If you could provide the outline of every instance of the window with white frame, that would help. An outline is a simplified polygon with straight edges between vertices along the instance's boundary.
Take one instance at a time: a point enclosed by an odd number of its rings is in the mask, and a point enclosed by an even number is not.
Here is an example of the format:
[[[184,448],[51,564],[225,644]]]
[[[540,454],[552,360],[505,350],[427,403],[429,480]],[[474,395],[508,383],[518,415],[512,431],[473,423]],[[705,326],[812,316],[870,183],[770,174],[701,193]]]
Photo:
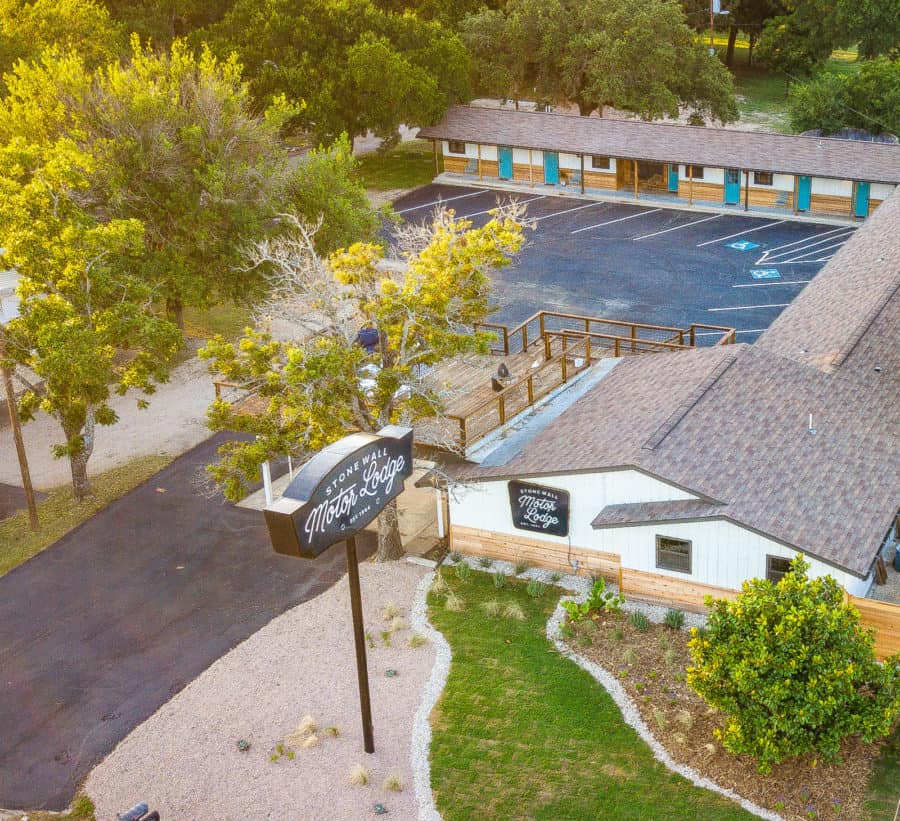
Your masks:
[[[763,186],[773,186],[773,172],[755,171],[753,179],[754,185]]]
[[[788,573],[790,569],[791,559],[769,555],[766,555],[766,578],[771,582],[776,583]]]
[[[611,166],[609,156],[593,155],[591,157],[591,169],[609,170]]]
[[[449,153],[465,155],[466,151],[466,143],[463,141],[454,140],[450,140],[448,143],[448,151]]]
[[[656,568],[691,574],[692,541],[657,535],[656,540]]]
[[[705,166],[692,165],[694,166],[689,165],[686,170],[687,178],[692,179],[703,179],[705,174]]]

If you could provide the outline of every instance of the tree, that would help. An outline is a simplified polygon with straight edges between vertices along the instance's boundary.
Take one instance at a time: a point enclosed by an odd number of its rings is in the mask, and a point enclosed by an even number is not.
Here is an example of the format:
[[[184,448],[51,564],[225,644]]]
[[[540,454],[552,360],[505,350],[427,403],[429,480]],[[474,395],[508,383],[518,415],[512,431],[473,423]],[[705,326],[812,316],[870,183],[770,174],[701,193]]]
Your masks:
[[[87,66],[93,68],[118,57],[123,41],[121,28],[113,21],[105,7],[92,0],[39,0],[29,3],[18,0],[0,0],[0,75],[9,72],[18,60],[33,61],[45,50],[55,46],[61,51],[78,51]]]
[[[843,128],[858,128],[874,133],[900,134],[900,63],[884,58],[862,62],[859,72],[854,75],[833,74],[824,72],[809,82],[792,84],[788,102],[791,125],[797,131],[820,129],[826,134],[834,133]]]
[[[124,26],[128,33],[137,33],[143,42],[152,41],[155,46],[167,49],[175,39],[186,36],[199,29],[219,22],[234,4],[234,0],[104,0],[112,16]]]
[[[286,453],[303,459],[353,430],[376,432],[389,423],[409,424],[441,414],[444,391],[430,374],[433,367],[446,358],[468,351],[487,352],[491,334],[470,330],[489,314],[490,271],[506,265],[523,244],[520,206],[501,206],[484,228],[472,229],[470,222],[453,219],[452,212],[440,212],[428,228],[413,226],[401,231],[401,244],[406,250],[404,270],[395,272],[382,266],[383,249],[359,242],[324,259],[316,254],[310,230],[298,219],[287,217],[295,231],[259,244],[249,253],[250,266],[268,268],[274,291],[259,313],[293,328],[290,340],[278,341],[268,330],[250,330],[236,345],[217,337],[199,352],[213,371],[256,392],[263,406],[257,414],[218,400],[208,411],[212,430],[233,430],[255,434],[253,442],[230,442],[220,449],[220,461],[208,470],[229,499],[238,499],[258,476],[261,462]],[[379,517],[379,560],[402,556],[395,503]],[[367,326],[378,330],[369,351],[356,341],[359,329]]]
[[[467,52],[458,37],[436,22],[424,21],[409,13],[397,15],[384,12],[368,0],[270,0],[262,14],[257,0],[239,0],[221,23],[196,35],[196,39],[208,39],[220,56],[236,51],[245,65],[257,105],[264,105],[277,94],[306,103],[296,122],[319,140],[327,143],[343,132],[352,140],[370,129],[380,136],[391,136],[400,124],[432,124],[440,119],[449,104],[469,99]]]
[[[688,106],[701,116],[709,115],[727,122],[738,118],[731,77],[725,68],[696,41],[679,4],[665,0],[549,0],[509,0],[502,13],[484,12],[464,20],[462,33],[474,56],[480,82],[493,91],[497,86],[492,74],[509,80],[508,97],[530,92],[542,98],[576,104],[583,116],[608,105],[632,111],[646,119],[678,115],[680,106]]]
[[[330,146],[311,150],[301,159],[290,177],[285,198],[288,208],[307,224],[319,226],[312,236],[316,253],[326,255],[342,247],[346,247],[356,241],[369,242],[375,241],[380,224],[379,214],[370,204],[364,188],[357,175],[358,163],[347,136],[343,135]]]
[[[6,248],[6,262],[16,267],[22,276],[18,289],[20,316],[10,322],[5,332],[5,348],[11,364],[23,364],[41,380],[28,386],[19,403],[23,418],[30,419],[40,409],[54,417],[63,429],[64,441],[52,447],[57,457],[69,457],[75,498],[81,500],[91,492],[86,466],[93,450],[96,425],[112,425],[117,418],[108,401],[112,391],[123,394],[131,388],[150,395],[156,383],[167,379],[166,364],[181,342],[179,330],[154,313],[152,289],[130,272],[142,249],[143,229],[135,219],[98,221],[82,203],[88,199],[93,160],[68,139],[40,147],[18,138],[0,149],[0,240]]]
[[[144,225],[144,253],[134,265],[167,306],[170,317],[183,328],[182,311],[185,304],[204,308],[224,298],[238,301],[260,296],[263,279],[236,270],[240,245],[257,239],[269,228],[283,196],[287,170],[279,132],[284,121],[296,113],[296,109],[277,99],[262,117],[251,115],[248,88],[241,82],[241,70],[235,58],[219,62],[207,49],[197,58],[178,40],[168,53],[156,54],[132,40],[132,60],[126,65],[117,61],[96,72],[90,72],[78,55],[47,54],[40,65],[19,65],[7,79],[11,92],[2,104],[6,116],[0,126],[0,137],[50,141],[68,135],[95,159],[91,172],[91,191],[96,207],[113,218],[137,219]]]
[[[776,584],[760,578],[748,582],[734,601],[706,599],[709,610],[706,633],[695,632],[689,644],[694,663],[687,671],[688,684],[711,705],[725,714],[725,728],[716,732],[726,749],[734,753],[747,753],[756,758],[761,773],[789,757],[814,752],[830,761],[838,759],[843,738],[858,734],[866,743],[888,734],[900,712],[900,655],[887,659],[882,666],[875,661],[872,635],[860,626],[858,610],[845,603],[843,591],[832,577],[807,578],[808,565],[799,554],[792,562],[790,571]]]

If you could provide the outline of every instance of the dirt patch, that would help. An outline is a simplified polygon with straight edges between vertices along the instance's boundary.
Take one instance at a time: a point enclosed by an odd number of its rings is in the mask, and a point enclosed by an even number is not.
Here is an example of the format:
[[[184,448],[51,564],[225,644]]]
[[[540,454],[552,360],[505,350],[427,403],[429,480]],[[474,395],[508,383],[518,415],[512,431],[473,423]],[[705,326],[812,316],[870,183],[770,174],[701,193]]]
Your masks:
[[[878,756],[880,744],[867,745],[856,739],[844,741],[841,765],[829,765],[811,756],[786,761],[766,775],[759,774],[751,757],[734,755],[724,750],[713,732],[724,724],[722,715],[711,708],[688,687],[684,677],[691,658],[686,646],[689,634],[653,624],[643,633],[633,627],[625,616],[606,616],[601,619],[576,625],[569,642],[575,651],[597,663],[617,677],[638,707],[644,720],[675,761],[688,766],[722,786],[789,819],[823,819],[847,821],[864,817],[863,804],[874,761]]]

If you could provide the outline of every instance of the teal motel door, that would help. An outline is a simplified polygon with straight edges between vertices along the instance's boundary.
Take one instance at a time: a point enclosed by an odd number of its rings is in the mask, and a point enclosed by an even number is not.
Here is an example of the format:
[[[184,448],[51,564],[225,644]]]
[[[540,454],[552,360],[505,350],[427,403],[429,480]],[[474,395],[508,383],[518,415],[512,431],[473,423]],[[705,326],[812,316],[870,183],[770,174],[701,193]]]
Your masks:
[[[857,181],[853,184],[855,189],[854,196],[854,216],[858,218],[864,218],[868,216],[869,208],[870,184],[868,181]]]
[[[512,148],[508,147],[499,147],[498,151],[499,159],[499,179],[511,180],[513,176],[513,155]]]
[[[796,209],[799,211],[809,211],[811,202],[811,177],[807,176],[799,176],[797,179],[797,200]]]
[[[678,164],[668,164],[667,189],[669,192],[677,194],[679,185],[679,168]]]
[[[551,152],[543,151],[544,177],[544,183],[547,185],[558,185],[560,180],[559,175],[559,156],[557,152]]]
[[[725,171],[725,181],[724,200],[725,204],[739,204],[740,200],[740,187],[741,173],[739,169],[727,168]]]

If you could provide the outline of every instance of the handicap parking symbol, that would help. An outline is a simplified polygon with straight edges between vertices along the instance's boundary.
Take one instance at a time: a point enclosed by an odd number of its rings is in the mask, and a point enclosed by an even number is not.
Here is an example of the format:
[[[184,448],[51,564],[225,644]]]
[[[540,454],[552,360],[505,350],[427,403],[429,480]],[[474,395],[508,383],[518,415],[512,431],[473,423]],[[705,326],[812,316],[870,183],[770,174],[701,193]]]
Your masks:
[[[751,250],[760,246],[759,244],[746,240],[740,240],[728,244],[725,246],[733,249],[743,251]]]
[[[762,268],[760,269],[751,269],[750,273],[753,278],[758,280],[780,278],[780,273],[778,269],[774,268]]]

